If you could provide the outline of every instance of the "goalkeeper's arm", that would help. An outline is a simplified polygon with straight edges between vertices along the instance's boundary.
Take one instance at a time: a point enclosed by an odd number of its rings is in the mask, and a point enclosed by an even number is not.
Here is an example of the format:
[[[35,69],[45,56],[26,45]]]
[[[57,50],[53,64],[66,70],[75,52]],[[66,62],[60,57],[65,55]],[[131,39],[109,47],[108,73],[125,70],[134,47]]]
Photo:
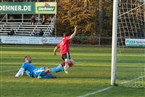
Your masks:
[[[21,74],[22,76],[24,72],[24,68],[20,68],[16,75],[15,76],[17,79]]]

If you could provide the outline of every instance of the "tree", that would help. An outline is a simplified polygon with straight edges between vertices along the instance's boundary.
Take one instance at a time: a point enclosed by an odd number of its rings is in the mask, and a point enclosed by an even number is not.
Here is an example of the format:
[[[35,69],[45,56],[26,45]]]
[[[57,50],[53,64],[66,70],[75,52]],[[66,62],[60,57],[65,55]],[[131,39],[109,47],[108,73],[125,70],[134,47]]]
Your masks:
[[[93,8],[93,1],[92,4],[90,4],[89,5],[91,5],[91,7],[89,7],[89,10],[88,7],[86,9],[86,6],[84,2],[87,2],[87,6],[88,6],[89,0],[88,2],[88,0],[83,1],[81,0],[72,0],[68,2],[66,2],[60,1],[58,4],[58,9],[61,9],[58,12],[58,20],[59,26],[60,24],[65,25],[66,30],[69,30],[67,29],[74,27],[72,26],[77,25],[79,29],[78,29],[79,34],[84,35],[94,35],[96,32],[94,28],[95,24],[94,23],[94,17],[95,19],[94,14],[95,12]],[[58,28],[59,31],[62,28]]]
[[[99,10],[99,1],[97,0],[59,0],[58,5],[57,23],[57,31],[60,31],[56,33],[58,34],[56,35],[62,35],[64,31],[65,32],[72,32],[73,28],[73,26],[77,25],[78,27],[78,33],[76,34],[87,36],[99,36],[99,31],[102,37],[103,36],[109,36],[112,29],[110,28],[112,25],[112,17],[109,16],[112,16],[112,10],[111,12],[112,4],[110,2],[106,2],[103,0],[105,2],[101,2],[101,0],[100,0],[100,4],[104,3],[103,4],[103,6],[100,6],[101,10]],[[100,12],[100,17],[99,15]]]

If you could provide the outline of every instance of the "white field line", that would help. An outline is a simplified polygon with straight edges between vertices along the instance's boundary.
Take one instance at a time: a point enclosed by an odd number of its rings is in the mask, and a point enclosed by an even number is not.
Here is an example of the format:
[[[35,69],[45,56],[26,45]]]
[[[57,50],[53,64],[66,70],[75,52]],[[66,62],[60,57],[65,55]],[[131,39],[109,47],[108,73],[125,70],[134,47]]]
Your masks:
[[[8,72],[17,71],[17,69],[12,69],[14,70],[4,70],[0,71],[1,72]]]
[[[81,96],[76,96],[79,97],[85,97],[99,93],[100,93],[107,90],[111,89],[113,86],[109,86],[109,87],[98,90],[93,92],[89,93],[86,94]]]

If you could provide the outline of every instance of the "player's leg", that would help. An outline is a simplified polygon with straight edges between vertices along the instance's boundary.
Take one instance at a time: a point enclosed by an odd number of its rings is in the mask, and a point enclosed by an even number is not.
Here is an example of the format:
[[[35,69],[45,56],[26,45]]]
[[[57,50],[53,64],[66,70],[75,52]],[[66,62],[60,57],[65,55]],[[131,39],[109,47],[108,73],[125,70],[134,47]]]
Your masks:
[[[54,73],[64,71],[65,62],[62,62],[62,63],[57,66],[58,67],[50,68],[51,69],[47,68],[49,69],[46,68],[47,71],[48,69],[48,72],[56,72]],[[70,59],[69,65],[68,63],[69,68],[73,66],[75,62],[74,61],[73,59]]]
[[[64,68],[65,62],[63,62],[56,67],[51,68],[45,67],[45,71],[44,69],[45,73],[53,73],[51,72],[55,73],[59,72],[64,71]]]
[[[65,59],[65,62],[64,71],[67,75],[68,73],[69,64],[68,66],[69,63],[69,59]]]
[[[69,68],[73,66],[75,63],[76,62],[72,59],[70,59],[68,66],[69,64]]]
[[[45,71],[46,73],[50,73],[50,68],[46,67],[45,66]]]
[[[64,71],[64,68],[60,63],[57,67],[51,68],[50,69],[51,74],[52,72],[55,73],[59,72]]]
[[[45,74],[47,75],[42,75],[37,77],[38,79],[47,78],[57,78],[52,74]]]
[[[54,78],[56,77],[52,74],[50,74],[50,69],[47,67],[44,67],[37,69],[33,71],[33,77],[40,79],[41,78]]]
[[[64,66],[64,71],[67,75],[68,74],[68,70],[67,72],[68,68],[68,64],[69,60],[67,57],[67,54],[65,54],[62,56],[62,60],[63,59],[65,64],[64,64],[63,68]]]
[[[54,73],[62,71],[64,71],[64,69],[62,65],[60,64],[56,67],[51,68],[45,67],[45,72],[48,73],[52,73],[53,72]]]
[[[33,70],[33,77],[38,78],[43,75],[46,75],[48,73],[46,72],[45,71],[45,67],[43,67]]]
[[[41,68],[45,70],[41,72],[39,77],[37,78],[57,78],[52,74],[50,74],[50,71],[51,69],[47,67],[43,68]]]
[[[64,73],[68,73],[68,69],[74,65],[75,63],[76,62],[72,59],[69,59],[68,64],[64,66],[64,70],[66,70],[66,72]]]
[[[68,73],[69,65],[71,57],[70,58],[70,53],[68,51],[65,55],[65,63],[64,70],[67,75]]]

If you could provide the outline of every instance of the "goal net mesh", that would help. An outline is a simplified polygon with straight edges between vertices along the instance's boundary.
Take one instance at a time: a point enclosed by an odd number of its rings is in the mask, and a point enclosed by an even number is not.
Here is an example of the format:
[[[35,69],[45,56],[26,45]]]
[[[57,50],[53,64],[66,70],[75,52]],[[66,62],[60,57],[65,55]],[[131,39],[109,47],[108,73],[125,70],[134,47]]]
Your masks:
[[[145,19],[145,5],[144,0],[119,0],[119,6],[118,4],[119,10],[118,8],[119,13],[118,18],[118,24],[117,43],[117,63],[116,78],[117,83],[121,86],[139,88],[145,88],[145,23],[144,25]]]

